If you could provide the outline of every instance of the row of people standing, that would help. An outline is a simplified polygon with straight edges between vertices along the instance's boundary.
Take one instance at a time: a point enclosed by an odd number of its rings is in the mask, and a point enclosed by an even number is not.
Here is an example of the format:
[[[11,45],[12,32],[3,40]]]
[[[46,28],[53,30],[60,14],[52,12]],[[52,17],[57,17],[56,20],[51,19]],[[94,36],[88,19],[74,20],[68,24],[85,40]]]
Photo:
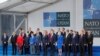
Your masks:
[[[93,55],[92,52],[93,39],[93,35],[91,31],[86,31],[83,29],[79,32],[71,30],[70,31],[68,30],[65,32],[64,30],[66,29],[63,29],[62,34],[64,37],[64,43],[65,51],[67,56],[70,56],[71,52],[72,49],[73,55],[73,56],[77,56],[78,54],[78,50],[80,54],[80,56],[92,56]],[[88,55],[84,55],[86,54],[87,51],[88,53]]]
[[[17,51],[19,52],[17,53],[22,55],[23,54],[28,54],[33,53],[29,50],[32,50],[33,47],[30,45],[33,45],[35,43],[35,45],[37,46],[35,46],[37,50],[34,52],[39,53],[41,49],[40,47],[40,43],[42,38],[42,34],[39,30],[39,29],[38,27],[37,31],[35,35],[34,32],[30,31],[27,36],[27,32],[26,34],[22,28],[19,29],[19,34],[17,35],[14,31],[11,37],[8,37],[7,33],[5,31],[3,34],[1,38],[3,51],[3,55],[7,55],[8,49],[8,43],[9,41],[12,45],[12,55],[16,55]],[[34,40],[31,40],[35,37],[33,36],[38,37]],[[34,43],[30,43],[33,42],[34,42]]]
[[[50,49],[50,56],[54,56],[54,54],[57,46],[58,54],[60,56],[62,56],[62,51],[65,51],[65,56],[70,56],[71,51],[71,49],[74,55],[72,56],[76,56],[79,49],[80,53],[80,56],[85,56],[84,53],[85,55],[85,51],[86,47],[88,50],[88,54],[90,54],[87,56],[92,56],[92,51],[93,39],[93,35],[89,30],[88,33],[84,30],[82,30],[80,34],[76,31],[70,30],[66,30],[65,32],[65,28],[62,28],[62,30],[59,29],[56,34],[52,28],[50,31],[50,33],[46,30],[45,29],[43,33],[39,31],[41,30],[38,28],[35,34],[33,31],[29,30],[28,33],[29,33],[27,36],[23,29],[20,29],[20,31],[19,35],[16,35],[14,32],[11,38],[12,48],[12,54],[15,55],[17,50],[17,46],[18,48],[19,55],[20,54],[24,54],[22,53],[27,54],[40,54],[41,49],[43,46],[43,50],[44,56],[47,56],[48,50],[49,47]],[[3,49],[3,54],[7,53],[5,54],[7,54],[8,37],[7,36],[5,41],[5,34],[4,32],[4,37],[2,37]]]

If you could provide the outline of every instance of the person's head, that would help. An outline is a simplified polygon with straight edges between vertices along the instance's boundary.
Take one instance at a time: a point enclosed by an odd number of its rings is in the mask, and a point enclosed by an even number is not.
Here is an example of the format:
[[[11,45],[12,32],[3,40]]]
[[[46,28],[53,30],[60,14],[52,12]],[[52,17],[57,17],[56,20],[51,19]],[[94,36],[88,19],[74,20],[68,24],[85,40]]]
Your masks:
[[[70,30],[69,33],[73,33],[73,30]]]
[[[52,30],[51,28],[50,33],[53,34],[54,32],[53,28]]]
[[[75,35],[79,35],[80,34],[76,31],[73,31],[74,36]]]
[[[6,35],[8,33],[5,32],[2,34]]]
[[[40,31],[39,27],[38,29],[37,27],[36,33],[38,34]]]
[[[24,29],[23,28],[22,33],[25,33]]]
[[[79,32],[77,30],[76,33],[77,34],[79,35]]]
[[[73,34],[76,34],[76,31],[73,31]]]
[[[69,30],[67,28],[66,33],[69,33]]]
[[[86,33],[85,29],[82,29],[81,31],[84,35]]]
[[[21,36],[21,33],[19,33],[19,36]]]
[[[58,28],[58,31],[60,31],[60,28]]]
[[[59,31],[58,33],[59,37],[61,35],[61,31]]]
[[[33,30],[31,33],[31,36],[35,35],[34,34]]]
[[[40,31],[39,27],[38,29],[37,27],[37,31]]]
[[[85,33],[83,28],[82,30],[80,30],[79,34],[82,35]]]
[[[44,32],[44,35],[48,35],[48,31],[46,30],[42,31]]]
[[[19,31],[22,31],[24,29],[20,28]]]
[[[17,34],[15,33],[17,32],[13,32],[13,35]]]
[[[62,28],[62,31],[65,31],[65,28]]]
[[[89,36],[92,32],[90,31],[88,31]]]
[[[87,35],[88,35],[88,31],[85,31],[84,34]]]

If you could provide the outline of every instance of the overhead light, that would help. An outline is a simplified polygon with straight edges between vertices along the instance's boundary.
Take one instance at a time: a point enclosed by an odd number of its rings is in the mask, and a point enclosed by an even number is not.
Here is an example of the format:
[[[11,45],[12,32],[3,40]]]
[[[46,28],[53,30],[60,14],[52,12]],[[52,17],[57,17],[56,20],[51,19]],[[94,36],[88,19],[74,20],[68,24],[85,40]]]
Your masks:
[[[0,0],[0,3],[4,3],[5,2],[9,0]]]

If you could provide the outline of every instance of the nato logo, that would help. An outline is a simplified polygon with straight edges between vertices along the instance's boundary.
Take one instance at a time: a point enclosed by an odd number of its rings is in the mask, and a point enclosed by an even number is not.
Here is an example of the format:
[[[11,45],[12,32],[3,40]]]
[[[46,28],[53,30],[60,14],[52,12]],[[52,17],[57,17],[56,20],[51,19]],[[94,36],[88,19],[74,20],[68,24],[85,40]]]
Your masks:
[[[44,27],[51,27],[49,26],[54,27],[56,26],[56,13],[52,12],[48,12],[44,13],[44,17],[43,15],[44,19]]]
[[[83,4],[83,15],[84,19],[100,19],[100,0],[82,0],[84,1]]]

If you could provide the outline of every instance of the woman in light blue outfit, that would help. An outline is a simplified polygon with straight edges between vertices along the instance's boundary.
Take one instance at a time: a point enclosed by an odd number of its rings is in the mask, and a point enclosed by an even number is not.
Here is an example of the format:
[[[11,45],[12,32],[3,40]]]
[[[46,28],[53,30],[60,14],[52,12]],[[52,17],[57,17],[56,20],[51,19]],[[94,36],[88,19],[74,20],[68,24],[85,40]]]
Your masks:
[[[60,30],[58,33],[57,40],[57,44],[58,52],[58,56],[62,56],[62,51],[63,39],[65,37],[62,36]]]
[[[36,39],[33,32],[32,31],[30,38],[29,43],[30,41],[30,54],[34,54],[35,52],[35,43]]]

